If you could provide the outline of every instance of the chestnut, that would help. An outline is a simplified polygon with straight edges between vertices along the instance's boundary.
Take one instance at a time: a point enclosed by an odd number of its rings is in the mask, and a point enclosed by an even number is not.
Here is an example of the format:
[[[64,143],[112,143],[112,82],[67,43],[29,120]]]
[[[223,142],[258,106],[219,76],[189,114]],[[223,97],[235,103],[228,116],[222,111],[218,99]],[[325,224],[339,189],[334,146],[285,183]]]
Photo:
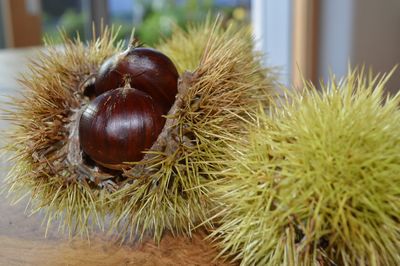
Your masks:
[[[125,162],[135,162],[140,161],[143,157],[143,151],[151,147],[163,128],[165,121],[160,106],[149,95],[142,91],[136,89],[124,87],[113,90],[104,93],[92,100],[84,110],[80,118],[79,125],[79,137],[82,150],[94,161],[102,166],[112,169],[122,170],[126,166]]]
[[[153,99],[161,105],[164,114],[166,114],[174,103],[177,92],[177,84],[179,75],[175,66],[171,60],[164,54],[156,50],[148,48],[130,46],[128,49],[109,58],[101,65],[95,81],[95,95],[98,96],[106,91],[125,86],[125,82],[129,81],[131,87],[145,92],[150,95]]]

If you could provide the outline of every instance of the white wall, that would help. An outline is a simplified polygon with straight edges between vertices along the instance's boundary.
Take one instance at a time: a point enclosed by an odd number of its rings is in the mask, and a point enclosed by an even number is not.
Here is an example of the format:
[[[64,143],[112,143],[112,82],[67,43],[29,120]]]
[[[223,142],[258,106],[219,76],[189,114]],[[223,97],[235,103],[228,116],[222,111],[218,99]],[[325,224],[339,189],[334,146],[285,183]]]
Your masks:
[[[252,0],[251,6],[252,18],[252,23],[256,40],[256,49],[262,51],[266,54],[265,63],[268,66],[277,67],[280,74],[281,82],[286,85],[290,85],[291,67],[291,59],[292,13],[292,5],[291,0]]]
[[[346,74],[349,57],[352,53],[353,31],[353,17],[354,9],[353,0],[321,0],[319,18],[320,23],[319,27],[318,68],[318,77],[327,80],[329,77],[331,72],[338,76],[342,76]]]

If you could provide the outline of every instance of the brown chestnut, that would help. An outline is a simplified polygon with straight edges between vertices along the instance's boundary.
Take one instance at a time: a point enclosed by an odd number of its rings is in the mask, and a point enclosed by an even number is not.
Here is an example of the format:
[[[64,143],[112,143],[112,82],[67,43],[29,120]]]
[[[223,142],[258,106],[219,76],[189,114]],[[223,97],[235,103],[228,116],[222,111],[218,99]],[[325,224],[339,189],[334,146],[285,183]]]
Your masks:
[[[98,96],[106,91],[125,86],[125,81],[129,81],[131,87],[146,92],[157,102],[162,106],[163,113],[166,114],[174,103],[177,92],[177,83],[179,75],[176,68],[171,60],[164,54],[156,50],[148,48],[130,46],[128,49],[107,59],[101,66],[97,75],[95,83],[95,95]]]
[[[124,162],[135,162],[140,161],[143,157],[143,151],[150,148],[160,133],[165,123],[165,119],[162,115],[162,110],[158,105],[150,96],[143,92],[132,88],[119,88],[104,93],[97,97],[87,105],[81,116],[79,123],[79,137],[82,150],[95,162],[105,167],[112,169],[121,169],[127,166]]]

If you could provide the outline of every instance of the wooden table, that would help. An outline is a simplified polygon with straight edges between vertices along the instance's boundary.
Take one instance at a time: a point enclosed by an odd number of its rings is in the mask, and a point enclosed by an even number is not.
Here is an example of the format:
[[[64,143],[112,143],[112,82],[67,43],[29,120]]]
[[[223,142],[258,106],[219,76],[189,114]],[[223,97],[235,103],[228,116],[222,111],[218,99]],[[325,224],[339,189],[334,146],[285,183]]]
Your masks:
[[[42,219],[41,215],[28,216],[25,212],[26,200],[21,202],[14,206],[10,205],[4,194],[0,196],[0,265],[222,265],[222,261],[212,262],[217,253],[207,241],[203,240],[205,235],[202,231],[195,233],[192,239],[181,237],[174,238],[167,232],[159,247],[149,239],[140,244],[121,245],[112,241],[105,233],[97,232],[91,237],[90,242],[86,239],[69,239],[54,229],[49,231],[46,239],[44,235],[44,229],[41,223]],[[28,58],[34,56],[38,48],[31,49],[7,50],[0,51],[0,95],[14,95],[21,89],[15,79],[21,71],[25,71]],[[8,126],[3,120],[0,124],[0,130],[6,130]],[[2,169],[0,176],[0,182],[6,171]],[[2,168],[6,167],[5,162],[1,162]]]

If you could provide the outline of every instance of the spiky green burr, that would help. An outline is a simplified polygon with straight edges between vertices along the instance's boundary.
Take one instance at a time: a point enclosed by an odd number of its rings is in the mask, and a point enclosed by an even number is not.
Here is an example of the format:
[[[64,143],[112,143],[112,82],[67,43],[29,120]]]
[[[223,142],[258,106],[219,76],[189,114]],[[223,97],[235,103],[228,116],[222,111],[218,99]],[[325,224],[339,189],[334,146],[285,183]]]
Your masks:
[[[216,220],[221,224],[213,234],[222,249],[221,253],[241,261],[243,265],[397,265],[400,261],[400,172],[400,92],[390,98],[384,95],[385,84],[390,75],[379,76],[364,75],[362,71],[350,71],[343,81],[337,82],[334,78],[320,90],[307,83],[304,92],[288,92],[284,98],[266,113],[260,111],[253,116],[248,137],[241,137],[225,152],[233,156],[225,162],[222,179],[211,185],[221,208]]]
[[[202,24],[194,24],[188,25],[188,29],[186,30],[176,26],[173,32],[173,38],[163,39],[157,46],[158,49],[170,57],[174,61],[179,73],[183,73],[185,71],[194,71],[198,66],[205,48],[209,39],[210,34],[214,29],[214,33],[219,35],[223,33],[222,27],[214,28],[213,30],[213,21],[208,17]],[[249,39],[248,40],[251,45],[252,39],[250,34],[246,34],[242,37]]]

